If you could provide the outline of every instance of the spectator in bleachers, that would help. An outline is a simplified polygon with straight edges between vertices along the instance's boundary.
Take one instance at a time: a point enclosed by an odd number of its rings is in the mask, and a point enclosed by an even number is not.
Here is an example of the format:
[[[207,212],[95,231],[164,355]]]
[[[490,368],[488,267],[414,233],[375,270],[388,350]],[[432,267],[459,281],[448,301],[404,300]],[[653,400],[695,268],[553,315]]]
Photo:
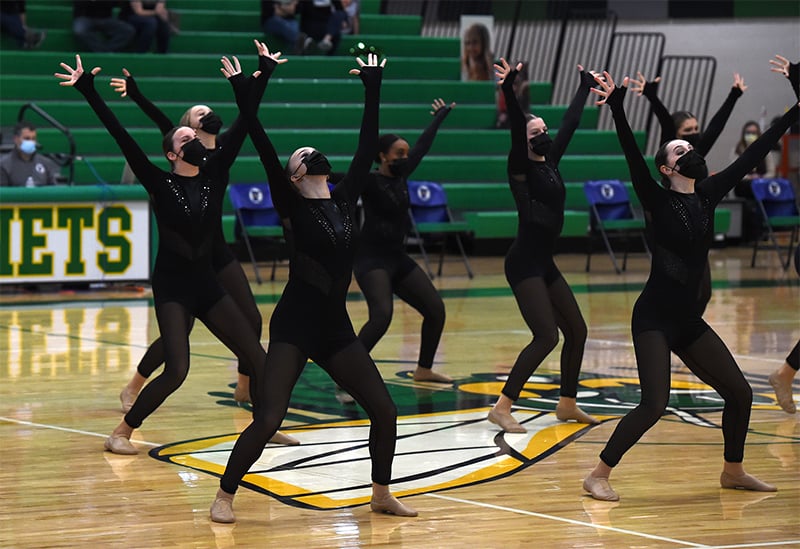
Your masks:
[[[343,25],[348,17],[341,0],[300,0],[298,7],[298,13],[300,17],[300,28],[308,37],[304,49],[307,54],[309,48],[315,41],[317,50],[328,55],[334,55],[341,39]]]
[[[136,29],[130,24],[115,17],[113,11],[118,2],[110,0],[74,0],[73,7],[73,32],[78,41],[88,50],[94,52],[115,52],[122,51],[129,43],[136,33]]]
[[[272,35],[284,41],[288,47],[291,47],[294,54],[302,53],[307,36],[300,32],[300,25],[296,16],[297,0],[261,0],[261,25],[264,33]]]
[[[134,27],[136,33],[133,43],[133,52],[144,53],[149,52],[155,38],[156,53],[168,53],[171,33],[171,26],[165,0],[160,0],[144,2],[138,0],[122,1],[119,18]]]
[[[341,3],[346,14],[346,18],[343,22],[342,30],[342,34],[349,35],[356,35],[360,33],[360,19],[359,0],[341,0]]]
[[[53,160],[37,153],[37,135],[35,126],[31,123],[26,121],[21,121],[14,127],[14,149],[0,158],[0,186],[32,187],[56,184],[60,173],[60,168]]]
[[[45,31],[29,29],[27,25],[26,8],[26,4],[25,0],[3,0],[0,4],[0,31],[5,34],[9,34],[16,42],[20,48],[27,49],[34,49],[40,46],[46,36]]]
[[[461,76],[463,81],[485,81],[494,79],[493,70],[493,55],[491,49],[489,29],[484,25],[479,23],[475,23],[466,30],[463,37],[462,54],[462,61]]]

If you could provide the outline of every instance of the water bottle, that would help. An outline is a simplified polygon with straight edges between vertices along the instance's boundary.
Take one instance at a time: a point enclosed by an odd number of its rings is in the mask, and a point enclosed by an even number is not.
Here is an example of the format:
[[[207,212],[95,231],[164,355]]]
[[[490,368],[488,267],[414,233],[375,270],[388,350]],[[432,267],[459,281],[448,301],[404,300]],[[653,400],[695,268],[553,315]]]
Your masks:
[[[25,183],[25,187],[31,188],[36,186],[35,182],[32,176],[28,176]]]

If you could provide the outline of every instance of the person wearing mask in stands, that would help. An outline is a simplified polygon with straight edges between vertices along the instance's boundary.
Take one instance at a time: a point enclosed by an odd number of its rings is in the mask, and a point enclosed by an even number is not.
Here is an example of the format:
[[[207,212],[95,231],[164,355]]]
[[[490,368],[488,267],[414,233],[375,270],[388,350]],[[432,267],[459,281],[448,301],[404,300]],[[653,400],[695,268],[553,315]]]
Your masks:
[[[60,168],[54,161],[49,158],[37,153],[37,133],[34,125],[26,121],[21,121],[14,127],[14,149],[0,158],[0,186],[35,187],[56,184],[60,174]]]

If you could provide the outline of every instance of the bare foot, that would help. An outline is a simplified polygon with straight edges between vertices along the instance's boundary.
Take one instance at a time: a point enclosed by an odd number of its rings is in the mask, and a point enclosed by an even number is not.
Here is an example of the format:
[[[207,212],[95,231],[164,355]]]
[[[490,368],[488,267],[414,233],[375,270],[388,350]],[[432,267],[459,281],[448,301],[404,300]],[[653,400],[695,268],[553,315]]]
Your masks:
[[[414,381],[428,381],[442,383],[452,383],[453,379],[450,377],[434,371],[430,368],[417,367],[414,372],[413,377]]]
[[[418,516],[418,512],[414,509],[402,503],[392,495],[389,494],[378,499],[373,494],[373,496],[370,502],[370,507],[373,512],[379,512],[401,516],[414,517]]]
[[[291,446],[299,445],[300,441],[293,437],[285,434],[279,431],[277,431],[269,440],[270,443]]]
[[[560,401],[556,408],[556,416],[559,420],[564,421],[574,420],[579,423],[586,424],[600,424],[599,420],[581,410],[577,405],[563,404]]]
[[[499,426],[505,431],[509,433],[523,433],[527,432],[526,428],[521,425],[510,413],[500,412],[493,408],[489,413],[487,418],[490,422]]]

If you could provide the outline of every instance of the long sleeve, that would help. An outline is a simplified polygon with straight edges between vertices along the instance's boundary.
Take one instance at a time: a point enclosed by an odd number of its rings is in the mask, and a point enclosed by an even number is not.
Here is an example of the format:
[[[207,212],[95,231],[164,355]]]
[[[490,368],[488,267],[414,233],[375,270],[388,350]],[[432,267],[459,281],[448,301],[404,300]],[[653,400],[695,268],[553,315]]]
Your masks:
[[[175,126],[165,114],[142,94],[132,75],[126,78],[126,90],[127,94],[140,108],[158,127],[162,134],[165,135]]]
[[[148,192],[152,194],[157,193],[156,178],[164,172],[150,162],[147,156],[125,129],[97,92],[94,86],[94,75],[86,71],[75,83],[74,87],[83,95],[100,120],[115,140],[135,175]]]
[[[788,71],[788,78],[797,98],[800,99],[800,63],[790,63]]]
[[[647,210],[653,210],[657,202],[657,198],[662,190],[653,179],[646,162],[639,149],[633,133],[629,125],[624,111],[623,102],[627,87],[617,87],[607,99],[607,103],[611,109],[619,141],[626,158],[629,168],[633,185],[643,207]]]
[[[737,100],[742,94],[742,90],[736,87],[732,87],[730,92],[723,104],[711,120],[702,134],[695,148],[698,153],[704,156],[707,155],[723,130],[731,114]]]
[[[591,89],[595,83],[594,77],[589,73],[581,70],[579,86],[561,122],[559,129],[548,156],[548,160],[555,165],[557,165],[564,153],[573,135],[579,124],[582,113],[585,107],[586,101]]]
[[[274,206],[282,220],[289,217],[291,210],[291,201],[296,195],[282,166],[276,151],[257,116],[259,94],[243,80],[232,81],[237,102],[241,112],[240,116],[246,121],[249,134],[258,153],[266,174]],[[272,71],[265,74],[261,72],[265,80],[263,88],[265,89]]]
[[[527,123],[523,112],[513,89],[513,82],[518,76],[518,71],[513,70],[508,73],[501,87],[506,104],[511,136],[511,147],[508,159],[508,173],[513,176],[523,176],[527,173],[528,163]]]
[[[365,94],[364,109],[359,137],[358,147],[345,177],[336,189],[343,188],[351,202],[355,204],[367,182],[370,169],[378,151],[378,137],[380,90],[382,75],[382,68],[365,66],[360,69],[360,75],[365,88]]]
[[[249,90],[248,105],[254,106],[253,117],[265,91],[269,78],[277,65],[276,61],[264,56],[259,56],[259,65],[258,70],[262,73],[256,78],[250,77],[246,79],[249,86]],[[237,137],[240,131],[248,132],[247,122],[242,115],[242,110],[226,131],[217,136],[217,143],[222,148],[227,147],[232,136]]]
[[[238,123],[233,124],[226,133],[224,143],[212,157],[214,161],[219,163],[219,169],[226,172],[229,170],[239,152],[248,133],[248,124],[242,122],[237,118]],[[248,88],[246,78],[240,73],[228,78],[235,91],[237,87],[235,82],[240,82],[244,83],[241,88]]]
[[[706,194],[718,203],[748,173],[768,154],[774,145],[791,125],[796,122],[800,113],[800,107],[796,105],[788,111],[774,124],[761,135],[758,139],[745,149],[738,159],[725,169],[703,181],[702,186]]]
[[[440,126],[451,110],[450,106],[445,106],[437,111],[432,122],[419,137],[410,151],[409,150],[408,158],[403,176],[408,177],[416,169],[423,158],[429,151],[433,143],[433,141]]]
[[[671,115],[666,107],[657,96],[658,86],[658,82],[645,82],[643,94],[649,101],[653,112],[658,120],[661,132],[659,145],[676,138],[676,129]]]

